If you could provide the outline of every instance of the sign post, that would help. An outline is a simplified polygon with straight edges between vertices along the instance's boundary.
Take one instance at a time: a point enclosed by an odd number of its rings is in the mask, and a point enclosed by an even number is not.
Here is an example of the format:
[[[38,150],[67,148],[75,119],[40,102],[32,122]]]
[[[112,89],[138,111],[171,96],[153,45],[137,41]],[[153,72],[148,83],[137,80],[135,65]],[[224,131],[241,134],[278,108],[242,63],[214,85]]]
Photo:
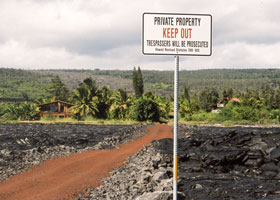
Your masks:
[[[179,86],[179,56],[210,56],[212,53],[212,16],[208,14],[185,14],[163,13],[144,13],[142,20],[142,53],[145,55],[171,55],[175,56],[174,86],[174,126],[173,133],[174,131],[173,158],[173,200],[177,200],[178,163],[177,147],[178,133],[178,108]]]
[[[179,90],[179,56],[175,56],[175,62],[174,81],[174,117],[173,140],[173,200],[177,200],[177,190],[178,172],[178,155],[177,150],[178,130],[178,108]]]

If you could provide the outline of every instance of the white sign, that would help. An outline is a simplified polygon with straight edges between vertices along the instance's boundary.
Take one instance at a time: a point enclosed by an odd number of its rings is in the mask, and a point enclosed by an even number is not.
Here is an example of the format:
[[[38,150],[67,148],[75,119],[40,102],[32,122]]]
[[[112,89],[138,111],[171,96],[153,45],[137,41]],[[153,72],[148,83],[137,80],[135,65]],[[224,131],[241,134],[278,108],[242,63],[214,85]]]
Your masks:
[[[142,30],[142,48],[143,54],[148,55],[175,55],[210,56],[212,53],[212,16],[208,14],[182,14],[160,13],[143,13]]]

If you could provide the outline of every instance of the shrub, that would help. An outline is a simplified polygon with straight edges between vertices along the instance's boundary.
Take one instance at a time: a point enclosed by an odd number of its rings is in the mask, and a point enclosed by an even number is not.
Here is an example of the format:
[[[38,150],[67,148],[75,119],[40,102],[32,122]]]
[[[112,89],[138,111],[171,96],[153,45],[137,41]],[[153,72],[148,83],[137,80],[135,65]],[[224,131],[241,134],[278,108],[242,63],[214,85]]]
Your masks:
[[[280,122],[280,109],[275,109],[277,110],[271,110],[270,115],[269,113],[269,118],[278,122]]]
[[[6,113],[2,117],[8,120],[34,120],[39,119],[39,110],[37,106],[34,104],[25,102],[23,103],[9,104],[7,108]]]
[[[7,114],[8,104],[8,103],[0,103],[0,117],[3,116],[6,112]]]
[[[140,121],[154,121],[158,122],[160,119],[160,114],[157,103],[150,99],[141,97],[135,101],[135,103],[132,108],[130,115],[133,120]]]
[[[201,110],[196,113],[192,115],[192,120],[195,121],[206,121],[207,119],[208,113],[202,110]]]

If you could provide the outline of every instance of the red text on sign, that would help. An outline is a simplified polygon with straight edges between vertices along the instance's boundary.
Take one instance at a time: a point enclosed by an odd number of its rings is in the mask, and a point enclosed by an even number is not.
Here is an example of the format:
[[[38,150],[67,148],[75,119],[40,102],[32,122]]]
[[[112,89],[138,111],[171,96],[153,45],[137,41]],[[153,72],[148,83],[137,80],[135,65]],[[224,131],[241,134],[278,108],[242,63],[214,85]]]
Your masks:
[[[178,33],[178,28],[163,28],[163,38],[176,38]]]
[[[181,31],[181,38],[191,38],[191,34],[192,30],[191,28],[182,28]]]
[[[178,28],[163,28],[163,38],[177,38],[177,36],[179,32]],[[183,28],[180,30],[180,34],[181,38],[191,38],[192,34],[192,29],[190,28]]]

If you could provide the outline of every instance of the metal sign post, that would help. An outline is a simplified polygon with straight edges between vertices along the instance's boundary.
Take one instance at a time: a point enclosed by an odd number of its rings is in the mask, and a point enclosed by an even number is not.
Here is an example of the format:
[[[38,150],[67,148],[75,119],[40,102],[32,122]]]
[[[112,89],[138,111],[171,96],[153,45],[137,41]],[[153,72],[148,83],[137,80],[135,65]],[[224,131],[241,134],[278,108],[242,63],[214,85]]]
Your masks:
[[[174,127],[173,132],[174,136],[173,143],[173,183],[173,200],[177,200],[177,189],[178,171],[178,160],[177,149],[178,131],[178,106],[179,88],[179,56],[175,56],[175,62],[174,81]]]
[[[174,156],[173,163],[173,200],[177,200],[178,163],[177,147],[178,129],[178,108],[179,86],[179,56],[210,56],[212,53],[212,16],[208,14],[189,14],[167,13],[144,13],[142,20],[142,53],[145,55],[175,55],[174,88],[174,141],[173,152]]]

